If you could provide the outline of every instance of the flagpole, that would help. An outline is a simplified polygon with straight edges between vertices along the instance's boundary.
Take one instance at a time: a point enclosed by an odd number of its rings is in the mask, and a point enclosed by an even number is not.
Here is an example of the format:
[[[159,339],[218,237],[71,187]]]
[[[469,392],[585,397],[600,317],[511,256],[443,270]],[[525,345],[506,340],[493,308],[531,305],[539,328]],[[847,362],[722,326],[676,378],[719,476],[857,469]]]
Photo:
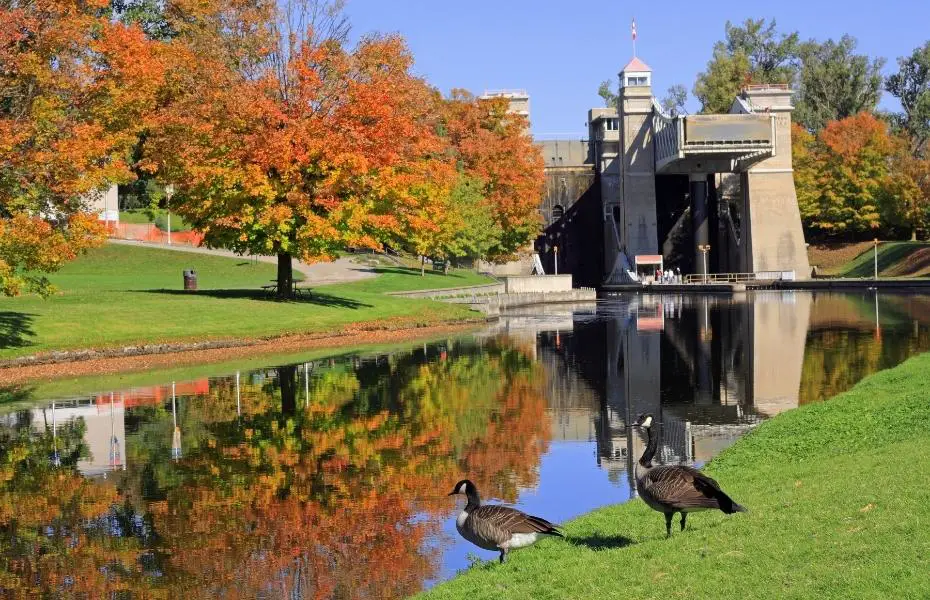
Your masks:
[[[635,59],[637,55],[636,50],[636,45],[637,33],[636,29],[635,16],[632,21],[631,29],[632,37],[633,52],[633,56]]]

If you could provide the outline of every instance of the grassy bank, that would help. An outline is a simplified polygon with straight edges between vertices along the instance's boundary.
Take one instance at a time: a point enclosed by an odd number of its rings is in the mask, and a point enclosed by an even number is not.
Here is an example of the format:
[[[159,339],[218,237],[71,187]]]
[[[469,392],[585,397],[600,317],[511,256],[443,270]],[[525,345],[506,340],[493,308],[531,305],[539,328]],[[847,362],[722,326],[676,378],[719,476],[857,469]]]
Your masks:
[[[930,493],[926,487],[930,466],[930,404],[926,392],[930,379],[930,354],[926,354],[864,380],[853,389],[829,401],[796,409],[769,421],[719,456],[706,468],[733,497],[750,508],[750,513],[726,517],[722,513],[694,515],[689,521],[689,530],[665,540],[663,517],[639,501],[604,508],[565,524],[566,540],[546,540],[535,547],[513,553],[507,565],[484,564],[424,594],[424,598],[800,598],[930,598]]]
[[[365,356],[375,356],[386,353],[405,352],[410,350],[412,342],[406,340],[402,343],[367,344],[313,349],[296,352],[263,353],[246,357],[214,362],[175,365],[170,367],[149,368],[144,370],[39,380],[20,385],[8,386],[0,385],[0,414],[31,407],[37,402],[51,399],[95,394],[114,390],[163,385],[169,381],[186,382],[208,377],[230,376],[238,371],[245,372],[277,365],[287,365],[319,360],[358,355]],[[433,343],[450,340],[450,335],[428,334],[416,338],[417,344]]]
[[[68,265],[50,279],[62,292],[47,299],[31,296],[0,298],[0,360],[48,351],[174,341],[207,340],[335,331],[352,324],[384,320],[411,326],[427,325],[476,316],[465,307],[429,301],[386,296],[385,292],[406,289],[427,289],[487,283],[489,279],[468,271],[456,271],[448,275],[433,272],[422,278],[415,269],[381,268],[379,277],[354,283],[316,287],[311,296],[291,302],[277,302],[259,288],[275,277],[275,265],[215,256],[122,245],[108,245]],[[195,293],[181,291],[183,269],[197,270],[199,291]]]
[[[823,276],[857,278],[872,277],[874,273],[874,251],[872,242],[860,242],[855,243],[811,245],[808,252],[810,263],[818,267],[818,273]],[[922,242],[899,241],[901,242],[880,242],[878,249],[878,269],[880,277],[924,277],[930,275],[930,244]]]

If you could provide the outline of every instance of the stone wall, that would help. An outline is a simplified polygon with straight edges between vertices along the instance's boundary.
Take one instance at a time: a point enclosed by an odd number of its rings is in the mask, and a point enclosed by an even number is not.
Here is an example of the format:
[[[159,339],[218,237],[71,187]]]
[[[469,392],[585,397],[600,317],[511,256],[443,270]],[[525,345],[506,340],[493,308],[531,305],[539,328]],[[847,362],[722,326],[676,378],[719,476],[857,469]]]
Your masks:
[[[569,291],[573,289],[571,273],[566,275],[525,276],[507,277],[505,280],[505,292],[509,294],[530,293],[543,293]]]

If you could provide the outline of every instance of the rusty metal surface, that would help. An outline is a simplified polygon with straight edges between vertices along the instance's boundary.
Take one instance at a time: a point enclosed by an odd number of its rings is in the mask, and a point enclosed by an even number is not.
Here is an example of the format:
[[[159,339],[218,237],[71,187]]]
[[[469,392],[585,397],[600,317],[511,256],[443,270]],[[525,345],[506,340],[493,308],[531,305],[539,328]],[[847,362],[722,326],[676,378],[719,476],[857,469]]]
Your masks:
[[[756,143],[772,143],[772,124],[770,115],[743,114],[733,115],[697,115],[689,116],[684,119],[685,131],[685,144],[711,145],[717,144]]]

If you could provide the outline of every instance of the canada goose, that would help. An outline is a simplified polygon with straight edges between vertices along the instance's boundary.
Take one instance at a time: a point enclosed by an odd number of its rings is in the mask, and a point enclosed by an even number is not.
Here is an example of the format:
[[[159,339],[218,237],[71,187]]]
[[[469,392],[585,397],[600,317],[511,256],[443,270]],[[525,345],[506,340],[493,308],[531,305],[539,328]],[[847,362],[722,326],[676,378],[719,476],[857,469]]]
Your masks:
[[[467,504],[456,520],[456,528],[462,537],[481,548],[500,552],[500,562],[503,563],[506,555],[509,551],[531,545],[537,541],[541,535],[551,535],[563,537],[553,524],[544,519],[526,514],[516,509],[497,505],[481,505],[480,497],[477,488],[471,481],[466,479],[457,483],[450,495],[464,494],[467,498]]]
[[[738,512],[749,512],[746,508],[736,503],[723,491],[715,480],[694,468],[686,466],[652,466],[652,460],[657,450],[658,442],[657,435],[652,429],[653,417],[650,413],[640,416],[634,425],[645,428],[648,436],[647,446],[636,466],[636,484],[638,493],[647,504],[655,510],[664,513],[666,522],[667,536],[671,536],[671,523],[675,512],[681,513],[681,530],[685,529],[687,513],[704,510],[718,509],[727,514]]]

